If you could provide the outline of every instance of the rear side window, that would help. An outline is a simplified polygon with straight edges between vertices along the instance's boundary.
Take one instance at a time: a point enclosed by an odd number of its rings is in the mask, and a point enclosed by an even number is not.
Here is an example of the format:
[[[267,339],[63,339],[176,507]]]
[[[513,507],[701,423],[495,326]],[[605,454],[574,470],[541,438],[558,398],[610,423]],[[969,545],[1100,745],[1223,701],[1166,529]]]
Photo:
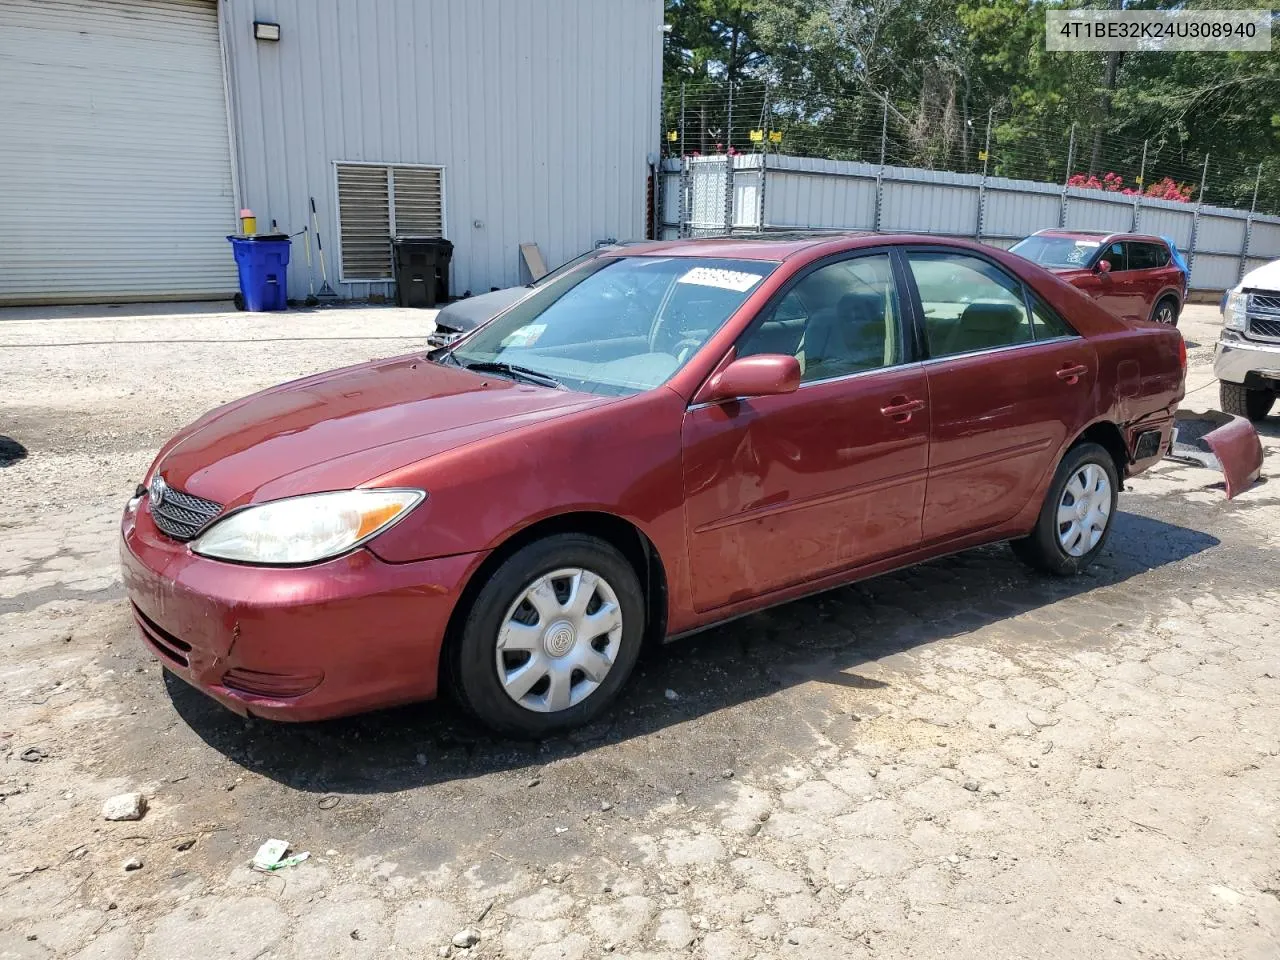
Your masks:
[[[1153,262],[1153,266],[1160,268],[1168,266],[1171,259],[1171,254],[1167,246],[1160,244],[1150,244],[1149,246]]]
[[[1029,297],[1031,303],[1032,319],[1035,339],[1039,341],[1076,335],[1062,320],[1041,301],[1033,295]]]
[[[936,358],[1031,342],[1033,336],[1031,320],[1020,283],[989,262],[971,255],[922,251],[908,252],[907,257],[922,302],[929,355]]]
[[[1163,266],[1159,254],[1160,248],[1156,245],[1144,242],[1131,242],[1127,244],[1129,255],[1129,269],[1135,270],[1146,269],[1153,269]],[[1164,262],[1168,261],[1168,255],[1166,250]]]

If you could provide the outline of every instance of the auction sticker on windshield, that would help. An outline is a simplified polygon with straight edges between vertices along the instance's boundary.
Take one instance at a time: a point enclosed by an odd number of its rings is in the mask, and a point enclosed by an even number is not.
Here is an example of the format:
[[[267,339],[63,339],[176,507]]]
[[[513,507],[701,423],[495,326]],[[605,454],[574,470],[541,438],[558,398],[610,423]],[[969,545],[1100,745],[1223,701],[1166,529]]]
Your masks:
[[[677,282],[713,287],[743,293],[749,290],[762,279],[761,275],[748,272],[700,266],[691,269],[679,278]]]
[[[546,323],[540,324],[528,324],[519,328],[502,340],[500,346],[504,348],[511,348],[530,347],[534,345],[546,329]]]

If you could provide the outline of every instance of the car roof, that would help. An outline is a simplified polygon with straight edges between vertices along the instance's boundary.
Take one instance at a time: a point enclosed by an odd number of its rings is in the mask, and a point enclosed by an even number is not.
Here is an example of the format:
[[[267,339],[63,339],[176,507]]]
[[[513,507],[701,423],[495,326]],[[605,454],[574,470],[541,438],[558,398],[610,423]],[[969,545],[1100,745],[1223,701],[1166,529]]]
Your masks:
[[[1163,244],[1166,242],[1161,238],[1153,235],[1125,232],[1113,232],[1061,229],[1052,228],[1038,231],[1033,235],[1085,239],[1102,241],[1119,240],[1133,240]]]
[[[907,239],[907,235],[877,234],[865,231],[780,231],[758,234],[741,234],[651,242],[644,245],[642,250],[626,251],[626,255],[653,256],[701,257],[746,260],[780,261],[805,251],[826,245],[834,250],[865,245],[897,242]],[[911,240],[918,242],[933,239],[910,236]],[[850,242],[863,239],[864,244]]]

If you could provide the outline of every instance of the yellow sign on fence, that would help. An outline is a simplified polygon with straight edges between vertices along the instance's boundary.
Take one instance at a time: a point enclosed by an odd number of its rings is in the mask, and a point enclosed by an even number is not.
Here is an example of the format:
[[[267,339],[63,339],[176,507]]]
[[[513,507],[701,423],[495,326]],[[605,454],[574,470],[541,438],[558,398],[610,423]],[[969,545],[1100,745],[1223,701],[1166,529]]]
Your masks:
[[[770,131],[769,138],[770,142],[777,144],[782,142],[782,131]]]
[[[750,140],[757,143],[762,142],[764,138],[764,131],[759,129],[752,129],[749,134]]]

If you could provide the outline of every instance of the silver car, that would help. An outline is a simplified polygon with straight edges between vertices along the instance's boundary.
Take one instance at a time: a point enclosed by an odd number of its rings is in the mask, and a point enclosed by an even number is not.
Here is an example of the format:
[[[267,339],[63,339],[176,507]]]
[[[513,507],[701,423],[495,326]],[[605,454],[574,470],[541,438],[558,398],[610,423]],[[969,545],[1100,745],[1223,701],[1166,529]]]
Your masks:
[[[1280,390],[1280,261],[1275,261],[1249,272],[1238,285],[1227,293],[1223,306],[1223,330],[1216,347],[1214,369],[1220,384],[1220,400],[1222,411],[1260,421],[1268,415]]]
[[[564,263],[530,284],[500,289],[455,301],[442,308],[437,315],[435,331],[427,337],[430,347],[443,347],[492,319],[507,308],[535,290],[585,262],[609,251],[639,244],[646,241],[606,241],[587,252]]]

